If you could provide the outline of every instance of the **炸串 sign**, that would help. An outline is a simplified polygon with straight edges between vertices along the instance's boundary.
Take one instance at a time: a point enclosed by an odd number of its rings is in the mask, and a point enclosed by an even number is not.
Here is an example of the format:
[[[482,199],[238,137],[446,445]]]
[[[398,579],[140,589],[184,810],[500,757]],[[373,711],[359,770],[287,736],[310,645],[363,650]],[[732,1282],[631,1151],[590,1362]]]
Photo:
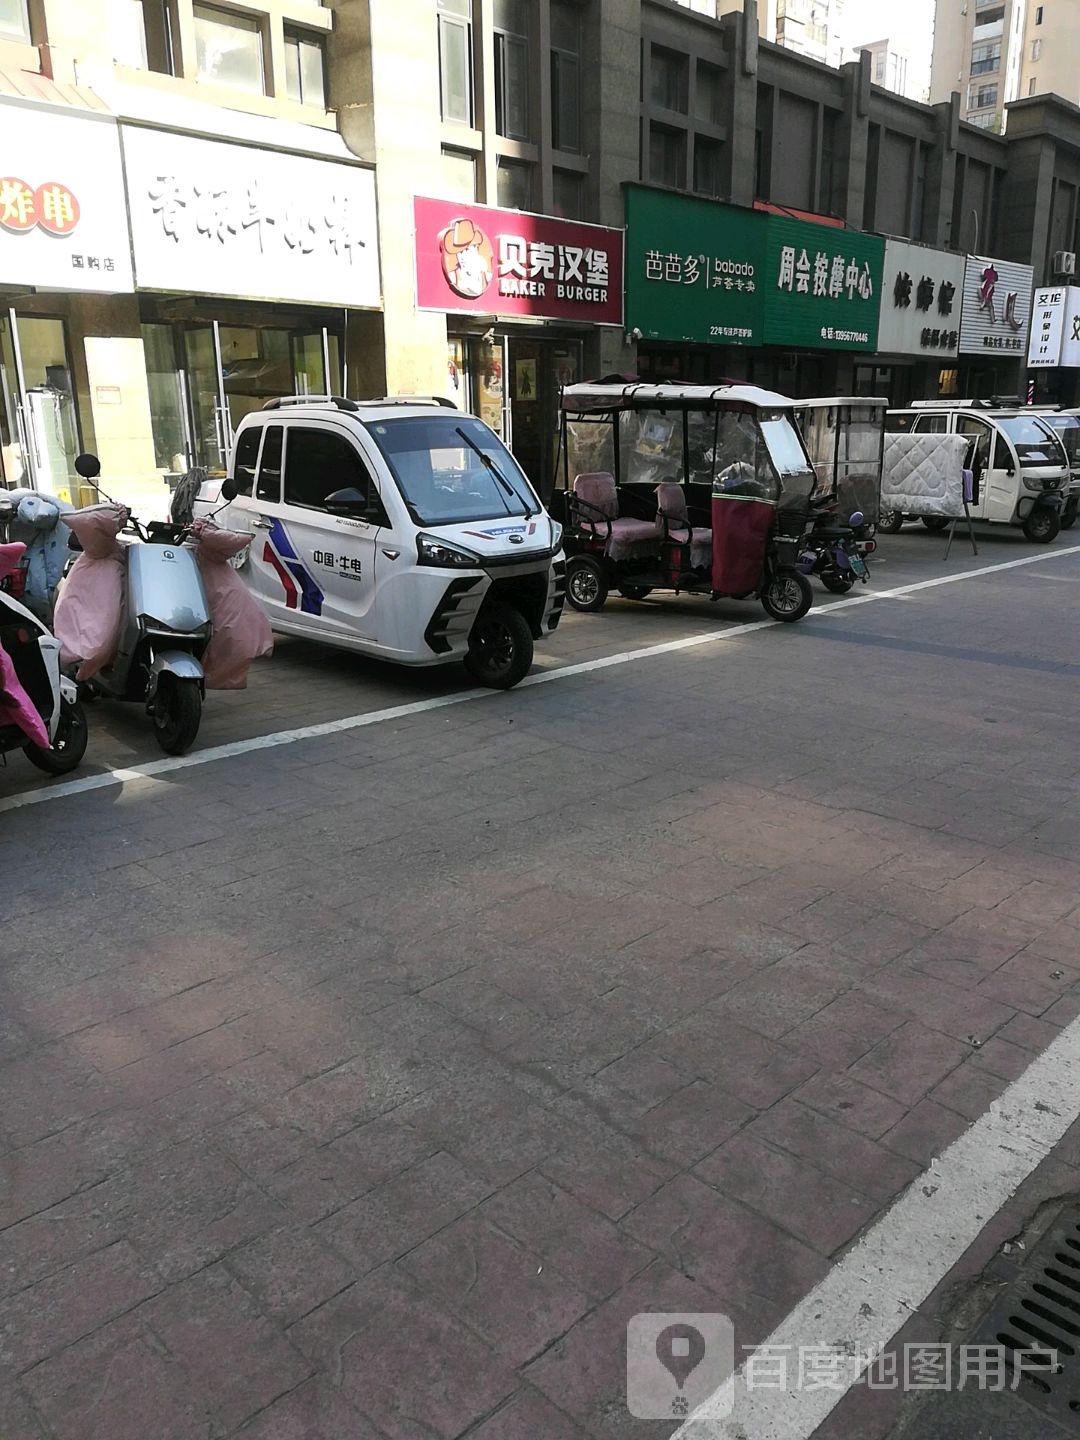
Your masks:
[[[122,132],[137,286],[146,289],[366,308],[378,307],[381,298],[374,175],[370,169],[344,161],[321,159],[124,125]]]
[[[1021,359],[1027,355],[1029,327],[1032,309],[1033,268],[1019,263],[968,255],[966,259],[960,341],[960,353],[968,355],[1002,352]]]
[[[750,345],[763,343],[761,279],[765,248],[767,216],[756,211],[629,185],[626,192],[626,325],[641,331],[643,338],[721,344]]]
[[[881,290],[877,349],[881,354],[952,358],[958,353],[965,256],[889,238],[885,244],[884,270]]]
[[[69,114],[6,100],[0,101],[4,138],[0,162],[0,275],[5,283],[46,289],[112,293],[132,292],[133,283],[119,138],[116,123],[111,117],[76,111]]]
[[[1039,289],[1035,290],[1028,354],[1028,364],[1030,368],[1047,368],[1060,366],[1067,292],[1065,287]]]
[[[414,201],[417,307],[447,312],[564,319],[615,325],[622,324],[623,234],[619,230],[478,205],[418,197]]]
[[[814,349],[876,350],[877,344],[884,244],[882,238],[856,231],[769,214],[763,282],[765,342],[769,344]]]

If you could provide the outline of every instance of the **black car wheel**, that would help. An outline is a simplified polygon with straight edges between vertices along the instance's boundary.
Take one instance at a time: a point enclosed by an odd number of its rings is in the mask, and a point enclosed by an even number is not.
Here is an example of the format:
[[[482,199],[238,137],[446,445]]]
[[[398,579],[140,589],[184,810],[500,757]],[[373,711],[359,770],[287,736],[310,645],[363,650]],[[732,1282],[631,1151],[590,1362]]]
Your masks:
[[[877,525],[878,531],[885,534],[896,534],[901,530],[904,519],[902,512],[882,508]]]
[[[534,652],[533,637],[528,623],[519,610],[505,603],[493,602],[483,607],[473,627],[469,649],[464,660],[466,670],[477,683],[494,689],[508,689],[518,684],[531,668]]]
[[[1022,526],[1025,537],[1034,543],[1048,544],[1056,538],[1061,528],[1061,518],[1059,513],[1044,507],[1040,507],[1032,510]]]

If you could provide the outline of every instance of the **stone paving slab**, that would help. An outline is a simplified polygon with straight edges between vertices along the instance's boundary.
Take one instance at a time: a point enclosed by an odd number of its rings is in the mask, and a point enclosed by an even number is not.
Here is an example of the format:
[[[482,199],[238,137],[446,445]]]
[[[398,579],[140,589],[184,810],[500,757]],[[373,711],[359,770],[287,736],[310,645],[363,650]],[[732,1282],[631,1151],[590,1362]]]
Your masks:
[[[867,1225],[1080,1011],[1080,762],[1063,742],[1030,766],[1031,734],[1070,735],[1077,677],[1067,627],[1032,626],[1046,595],[1035,566],[781,630],[173,774],[149,785],[83,795],[4,817],[5,933],[28,937],[0,959],[0,1432],[6,1440],[226,1440],[514,1440],[663,1436],[671,1426],[630,1420],[624,1401],[625,1322],[640,1309],[722,1310],[734,1317],[740,1345],[759,1343]],[[1039,1201],[1040,1184],[1074,1187],[1080,1158],[1071,1134],[1048,1181],[1037,1176],[991,1226],[986,1245]],[[341,699],[334,666],[321,691],[303,666],[274,696],[283,712]],[[627,641],[621,613],[581,621],[581,651]],[[875,1440],[860,1418],[827,1438]],[[692,629],[685,606],[662,623]]]

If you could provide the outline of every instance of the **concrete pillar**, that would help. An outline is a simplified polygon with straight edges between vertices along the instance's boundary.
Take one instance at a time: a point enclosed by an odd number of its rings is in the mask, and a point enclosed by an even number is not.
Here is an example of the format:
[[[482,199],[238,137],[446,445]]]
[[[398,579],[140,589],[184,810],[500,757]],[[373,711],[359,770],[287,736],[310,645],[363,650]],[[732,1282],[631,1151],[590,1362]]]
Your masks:
[[[330,50],[330,101],[338,109],[341,132],[353,153],[377,165],[378,220],[383,302],[383,383],[373,387],[390,393],[443,393],[446,375],[446,316],[416,310],[415,298],[413,195],[441,192],[441,129],[436,16],[432,0],[339,0],[335,8],[335,41]],[[350,374],[372,383],[379,371],[370,361],[366,366],[350,366]]]
[[[935,106],[937,137],[928,159],[924,213],[924,233],[927,243],[938,246],[949,245],[957,168],[956,164],[958,136],[960,97],[955,91],[948,101]]]
[[[755,164],[758,94],[758,21],[754,0],[748,0],[746,13],[733,12],[723,17],[722,24],[725,34],[725,49],[728,56],[727,83],[724,97],[726,113],[724,119],[727,134],[724,163],[728,198],[734,203],[749,206],[758,198],[755,194]]]
[[[870,57],[868,51],[861,51],[858,59],[841,67],[844,83],[844,108],[838,146],[841,189],[838,199],[838,213],[848,224],[858,228],[863,227],[867,183],[876,183],[877,177],[866,177],[869,145],[870,71]]]

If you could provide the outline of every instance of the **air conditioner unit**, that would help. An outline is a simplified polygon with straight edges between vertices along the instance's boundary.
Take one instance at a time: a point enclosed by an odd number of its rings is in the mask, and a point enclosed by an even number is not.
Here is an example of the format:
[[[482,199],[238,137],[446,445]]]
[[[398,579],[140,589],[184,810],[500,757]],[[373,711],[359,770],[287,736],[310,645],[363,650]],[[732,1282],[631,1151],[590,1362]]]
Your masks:
[[[1055,253],[1053,257],[1053,271],[1056,276],[1075,276],[1077,257],[1075,252],[1061,251]]]

